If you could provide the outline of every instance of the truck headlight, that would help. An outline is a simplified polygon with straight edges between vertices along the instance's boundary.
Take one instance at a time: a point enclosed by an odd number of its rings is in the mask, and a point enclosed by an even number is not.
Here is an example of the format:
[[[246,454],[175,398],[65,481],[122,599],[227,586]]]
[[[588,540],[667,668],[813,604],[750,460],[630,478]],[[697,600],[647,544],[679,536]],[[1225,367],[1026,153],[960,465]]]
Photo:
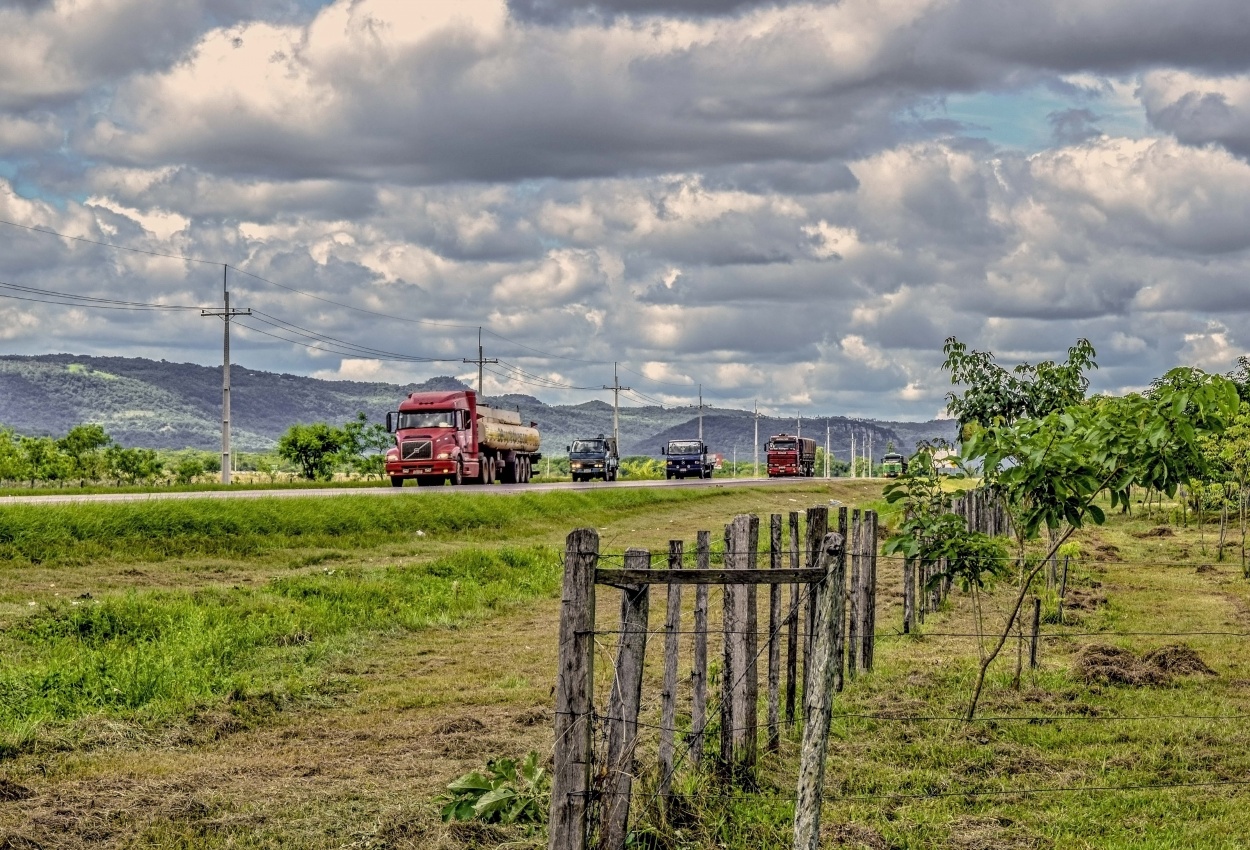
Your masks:
[[[452,453],[448,452],[441,452],[437,454],[436,459],[443,460],[450,459]]]
[[[571,464],[572,469],[581,469],[582,465],[580,462],[575,462]]]

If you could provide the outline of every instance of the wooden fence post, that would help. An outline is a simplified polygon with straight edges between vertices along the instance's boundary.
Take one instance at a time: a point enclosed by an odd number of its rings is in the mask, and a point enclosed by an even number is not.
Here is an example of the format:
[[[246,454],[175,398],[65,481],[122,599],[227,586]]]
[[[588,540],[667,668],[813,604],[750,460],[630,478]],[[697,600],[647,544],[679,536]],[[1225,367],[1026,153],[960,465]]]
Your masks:
[[[658,754],[659,778],[658,796],[666,812],[671,789],[671,781],[673,769],[676,716],[678,659],[681,611],[681,584],[669,584],[667,592],[665,627],[664,664],[661,703],[660,737]],[[681,570],[684,551],[683,540],[670,540],[669,545],[668,567],[672,570]]]
[[[649,585],[642,585],[622,591],[620,642],[618,648],[616,671],[608,708],[607,784],[603,806],[602,843],[603,850],[624,850],[627,836],[628,818],[633,779],[636,771],[637,720],[640,704],[649,612]],[[650,568],[651,554],[645,549],[631,548],[626,551],[624,561],[626,569],[646,570]]]
[[[847,632],[848,645],[850,649],[847,655],[846,673],[849,679],[854,679],[858,671],[860,657],[858,652],[859,640],[862,626],[861,622],[863,606],[862,589],[862,525],[860,508],[851,510],[851,525],[846,547],[849,553],[850,572],[849,591],[849,601],[850,613]]]
[[[692,704],[691,727],[693,738],[691,746],[693,764],[697,768],[701,765],[704,742],[704,731],[706,724],[708,649],[708,585],[700,584],[695,587],[693,666],[691,675],[692,687]],[[696,569],[707,570],[710,566],[710,531],[698,531],[696,546]]]
[[[911,633],[914,624],[915,612],[915,561],[909,557],[904,557],[902,562],[903,566],[903,633],[907,634]]]
[[[742,694],[745,701],[746,764],[753,769],[758,760],[759,716],[759,646],[758,606],[757,601],[758,587],[753,583],[745,587],[746,616],[745,639],[746,677]],[[747,547],[745,563],[746,569],[754,571],[758,568],[759,520],[757,515],[745,515],[747,526]]]
[[[864,551],[865,560],[864,571],[864,592],[865,596],[861,656],[861,670],[872,671],[875,648],[875,618],[877,599],[877,517],[876,511],[866,511],[864,515],[866,547]]]
[[[1039,666],[1038,657],[1038,646],[1040,634],[1041,606],[1042,603],[1040,597],[1035,597],[1034,600],[1030,648],[1030,668],[1035,669]]]
[[[735,779],[754,764],[755,749],[752,745],[758,730],[754,727],[758,709],[751,703],[751,697],[757,696],[757,690],[750,688],[749,676],[757,670],[753,658],[749,656],[750,642],[749,631],[754,621],[747,602],[754,597],[745,585],[725,584],[724,627],[725,662],[723,666],[722,735],[722,768],[728,778]],[[727,529],[726,568],[732,570],[746,569],[751,561],[752,527],[758,536],[758,519],[747,515],[738,515]]]
[[[828,530],[828,508],[824,506],[816,506],[806,510],[806,565],[810,568],[816,568],[823,539]],[[814,634],[815,612],[813,605],[817,583],[808,583],[805,594],[806,616],[804,650],[804,692],[808,689],[810,676],[809,672],[811,649]]]
[[[794,850],[819,850],[820,834],[820,820],[833,693],[833,676],[837,662],[833,654],[836,631],[841,620],[837,613],[845,605],[844,592],[845,570],[844,539],[835,533],[829,533],[820,544],[818,564],[827,570],[827,580],[817,584],[815,595],[817,606],[817,633],[812,652],[813,675],[808,677],[809,688],[804,695],[804,721],[799,778],[797,788],[794,827]]]
[[[548,850],[586,850],[588,837],[587,808],[591,776],[595,596],[594,573],[598,560],[599,537],[595,529],[574,530],[566,539],[565,566],[560,617],[554,727],[555,743]]]
[[[833,691],[840,693],[844,687],[846,644],[846,609],[845,598],[846,594],[847,550],[845,543],[849,535],[848,518],[848,509],[844,506],[838,508],[837,525],[839,538],[842,542],[836,556],[837,564],[830,569],[828,581],[836,582],[835,594],[842,600],[834,612],[834,642],[831,652],[833,668]]]
[[[797,657],[801,604],[800,589],[798,584],[790,584],[787,644],[786,720],[787,726],[793,726],[795,718],[797,687]],[[789,539],[790,569],[799,569],[799,513],[793,510],[789,515]]]
[[[740,586],[725,584],[722,589],[722,607],[723,657],[721,674],[720,739],[720,760],[718,768],[723,778],[732,779],[735,753],[733,732],[739,709],[736,705],[735,672],[738,668],[740,653],[734,632],[738,621],[737,609]],[[732,527],[726,524],[724,532],[724,553],[722,567],[727,570],[737,568]]]
[[[767,685],[768,689],[767,704],[767,748],[771,753],[779,749],[780,730],[780,631],[782,623],[781,608],[781,586],[773,583],[769,588],[769,628]],[[782,568],[782,515],[773,513],[770,517],[770,569]]]

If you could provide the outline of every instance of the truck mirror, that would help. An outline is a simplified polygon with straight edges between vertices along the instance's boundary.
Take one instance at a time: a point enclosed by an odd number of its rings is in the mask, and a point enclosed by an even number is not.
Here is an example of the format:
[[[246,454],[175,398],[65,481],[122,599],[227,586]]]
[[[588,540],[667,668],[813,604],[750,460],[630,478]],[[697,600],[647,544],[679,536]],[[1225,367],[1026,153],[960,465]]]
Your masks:
[[[571,452],[571,445],[566,445],[566,452],[572,453]]]
[[[386,414],[385,426],[388,433],[395,433],[395,416],[391,411]]]
[[[661,449],[661,454],[664,455],[666,454],[666,449],[667,448],[663,447]]]

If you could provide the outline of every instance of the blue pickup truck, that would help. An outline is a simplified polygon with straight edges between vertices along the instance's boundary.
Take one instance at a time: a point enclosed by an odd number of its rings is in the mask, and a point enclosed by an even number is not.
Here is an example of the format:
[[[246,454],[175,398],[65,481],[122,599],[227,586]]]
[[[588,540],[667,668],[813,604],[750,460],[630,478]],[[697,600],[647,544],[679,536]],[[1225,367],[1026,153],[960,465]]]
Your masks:
[[[666,479],[691,477],[712,478],[716,459],[708,451],[706,444],[701,440],[671,440],[661,453],[666,456]]]

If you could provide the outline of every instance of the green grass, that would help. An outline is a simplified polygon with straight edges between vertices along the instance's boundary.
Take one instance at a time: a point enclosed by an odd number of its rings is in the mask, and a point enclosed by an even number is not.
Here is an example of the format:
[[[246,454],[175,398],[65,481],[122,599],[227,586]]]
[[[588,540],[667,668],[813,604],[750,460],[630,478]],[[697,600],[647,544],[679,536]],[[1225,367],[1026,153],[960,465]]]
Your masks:
[[[63,724],[89,715],[162,722],[226,695],[281,702],[315,690],[318,666],[345,640],[368,633],[456,626],[555,591],[563,568],[559,552],[541,548],[467,549],[425,565],[368,571],[327,569],[319,573],[280,578],[259,589],[212,589],[193,592],[141,592],[100,600],[73,600],[46,606],[7,630],[0,643],[6,662],[0,669],[0,756],[14,754],[35,745],[38,729],[46,724]]]
[[[662,489],[641,488],[501,496],[465,493],[427,494],[412,497],[359,495],[302,498],[219,500],[180,500],[44,505],[17,504],[0,507],[0,564],[69,564],[100,560],[154,561],[195,556],[247,557],[297,546],[355,549],[408,539],[419,530],[425,535],[468,535],[480,539],[499,539],[570,522],[570,516],[588,524],[634,511],[665,505],[675,508],[702,500],[715,500],[729,495],[728,491],[710,488]]]

